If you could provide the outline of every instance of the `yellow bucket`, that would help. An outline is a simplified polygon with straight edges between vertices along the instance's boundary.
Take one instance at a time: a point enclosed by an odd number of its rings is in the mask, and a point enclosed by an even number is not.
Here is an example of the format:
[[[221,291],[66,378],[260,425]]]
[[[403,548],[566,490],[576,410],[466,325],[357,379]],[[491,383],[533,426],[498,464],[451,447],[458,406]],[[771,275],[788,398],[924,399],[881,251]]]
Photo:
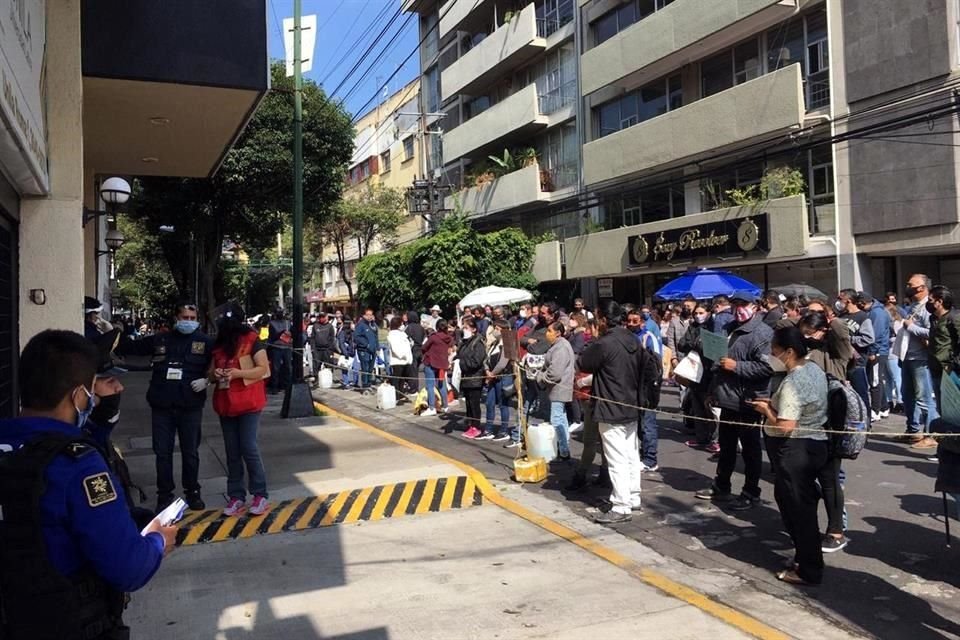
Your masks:
[[[545,459],[541,457],[533,458],[524,457],[526,458],[514,460],[515,478],[516,482],[541,482],[545,480],[547,476],[547,464]]]

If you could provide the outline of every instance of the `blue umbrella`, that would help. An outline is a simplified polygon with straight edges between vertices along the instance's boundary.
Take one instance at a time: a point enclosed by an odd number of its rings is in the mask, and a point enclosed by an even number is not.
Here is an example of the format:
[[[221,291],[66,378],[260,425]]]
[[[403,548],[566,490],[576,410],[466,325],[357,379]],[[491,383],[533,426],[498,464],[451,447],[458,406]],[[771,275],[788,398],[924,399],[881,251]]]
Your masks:
[[[738,291],[748,291],[759,297],[761,289],[752,283],[729,272],[706,269],[702,269],[698,271],[686,273],[668,283],[655,293],[654,298],[671,301],[683,299],[687,296],[691,296],[699,300],[708,299],[718,295],[725,295],[729,296]]]

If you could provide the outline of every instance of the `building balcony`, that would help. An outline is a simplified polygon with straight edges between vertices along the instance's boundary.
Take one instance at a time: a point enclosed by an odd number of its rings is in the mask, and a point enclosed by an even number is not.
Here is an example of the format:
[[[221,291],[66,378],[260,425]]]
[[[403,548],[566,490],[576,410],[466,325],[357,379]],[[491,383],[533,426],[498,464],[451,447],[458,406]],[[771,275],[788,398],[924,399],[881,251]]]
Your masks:
[[[550,125],[550,117],[541,112],[536,84],[531,84],[444,134],[443,141],[443,156],[446,162],[450,162],[482,149],[490,147],[507,137],[533,133]]]
[[[495,3],[491,0],[448,0],[439,7],[440,20],[439,25],[439,36],[442,41],[450,33],[457,30],[464,30],[469,31],[470,22],[475,20],[478,24],[494,17]]]
[[[556,185],[553,173],[542,169],[535,163],[531,165],[509,173],[481,186],[464,189],[446,199],[445,208],[451,210],[456,209],[457,205],[470,215],[480,217],[519,207],[540,202],[549,202],[552,198],[552,194],[560,188]]]
[[[647,170],[694,158],[711,151],[720,151],[737,144],[766,137],[802,125],[805,112],[804,95],[799,65],[792,65],[588,143],[583,148],[585,184],[596,185]]]
[[[717,266],[736,259],[758,261],[800,258],[807,254],[813,241],[809,233],[807,203],[803,195],[766,201],[757,205],[735,207],[682,216],[666,220],[568,238],[565,242],[566,278],[577,278],[616,275],[632,271],[673,271],[682,266]],[[764,240],[749,242],[744,239],[743,230],[749,228],[760,230]],[[703,242],[709,236],[711,242]]]
[[[582,55],[582,91],[585,96],[611,84],[621,83],[625,86],[638,86],[730,46],[746,37],[778,24],[795,13],[798,0],[677,0]]]
[[[504,77],[513,69],[519,67],[546,48],[546,39],[539,37],[535,6],[531,3],[512,18],[510,22],[501,26],[442,72],[442,86],[445,99],[460,93],[475,94],[476,90],[499,78]]]

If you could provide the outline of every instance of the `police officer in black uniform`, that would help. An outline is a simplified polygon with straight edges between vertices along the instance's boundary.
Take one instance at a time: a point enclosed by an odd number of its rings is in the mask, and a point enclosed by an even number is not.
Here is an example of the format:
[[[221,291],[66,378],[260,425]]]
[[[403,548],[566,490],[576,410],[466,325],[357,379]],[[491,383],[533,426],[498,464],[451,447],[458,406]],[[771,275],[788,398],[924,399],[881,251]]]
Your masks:
[[[182,460],[182,483],[187,504],[192,511],[205,509],[198,479],[202,413],[206,399],[207,377],[212,355],[213,340],[200,331],[196,304],[179,303],[175,311],[175,323],[172,331],[151,336],[139,341],[126,341],[117,351],[122,355],[135,354],[152,356],[153,373],[147,395],[147,400],[152,410],[153,449],[156,456],[157,486],[157,512],[161,511],[174,500],[173,457],[175,437],[179,437]]]
[[[126,593],[143,587],[157,571],[164,555],[174,548],[178,527],[151,522],[144,536],[130,516],[122,489],[98,449],[81,431],[95,406],[97,348],[83,336],[74,332],[46,330],[31,339],[22,353],[18,369],[21,416],[0,422],[0,638],[7,640],[128,640],[129,630],[122,621]]]

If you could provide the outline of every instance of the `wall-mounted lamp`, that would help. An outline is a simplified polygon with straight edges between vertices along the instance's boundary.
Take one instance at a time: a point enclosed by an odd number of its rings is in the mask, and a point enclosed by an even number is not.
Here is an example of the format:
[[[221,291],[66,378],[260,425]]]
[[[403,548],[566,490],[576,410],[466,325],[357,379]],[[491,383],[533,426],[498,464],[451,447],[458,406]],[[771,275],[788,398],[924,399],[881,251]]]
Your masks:
[[[83,214],[83,226],[86,226],[89,221],[102,216],[112,214],[118,206],[125,204],[129,199],[131,192],[130,184],[122,178],[116,177],[111,177],[104,181],[101,185],[99,193],[100,197],[108,208],[104,211],[84,209]]]
[[[125,238],[122,232],[117,229],[110,229],[107,233],[104,241],[108,249],[104,250],[97,250],[95,255],[98,259],[101,255],[113,254],[122,247],[125,242]]]
[[[46,301],[45,290],[43,289],[29,289],[29,297],[32,302],[37,305],[44,305]]]

